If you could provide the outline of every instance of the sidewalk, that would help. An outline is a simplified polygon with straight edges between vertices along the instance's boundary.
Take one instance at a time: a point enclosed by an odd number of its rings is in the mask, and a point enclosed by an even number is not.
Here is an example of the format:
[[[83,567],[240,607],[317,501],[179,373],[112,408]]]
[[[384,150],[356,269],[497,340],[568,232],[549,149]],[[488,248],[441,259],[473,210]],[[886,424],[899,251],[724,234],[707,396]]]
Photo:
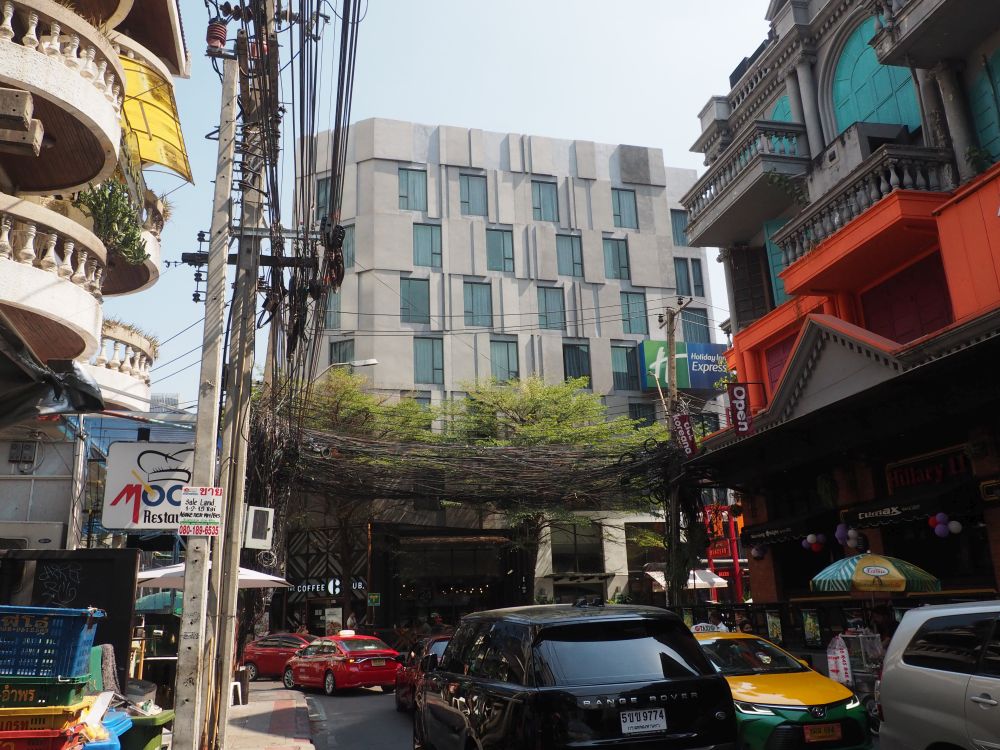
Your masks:
[[[231,707],[225,750],[314,750],[311,740],[310,724],[306,700],[300,691],[287,690],[273,682],[251,683],[248,705]]]

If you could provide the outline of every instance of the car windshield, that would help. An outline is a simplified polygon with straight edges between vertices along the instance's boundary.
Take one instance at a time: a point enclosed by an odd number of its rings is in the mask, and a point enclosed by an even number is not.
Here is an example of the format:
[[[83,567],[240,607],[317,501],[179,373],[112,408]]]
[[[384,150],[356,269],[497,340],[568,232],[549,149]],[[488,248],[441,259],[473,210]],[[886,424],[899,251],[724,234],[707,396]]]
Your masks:
[[[436,655],[439,659],[443,654],[449,642],[448,640],[440,640],[431,642],[426,653]]]
[[[317,636],[309,634],[297,634],[299,638],[301,638],[304,642],[308,643],[312,643],[313,641],[317,640]]]
[[[682,623],[657,619],[653,620],[611,621],[554,626],[542,629],[534,645],[534,668],[538,684],[545,686],[595,685],[622,682],[655,681],[711,674],[712,668],[690,633]]]
[[[379,639],[375,638],[346,638],[338,640],[344,650],[350,652],[378,650],[389,650],[389,646]]]
[[[799,672],[806,671],[805,667],[791,656],[765,640],[757,638],[716,638],[700,640],[700,644],[715,668],[724,675],[744,675]]]

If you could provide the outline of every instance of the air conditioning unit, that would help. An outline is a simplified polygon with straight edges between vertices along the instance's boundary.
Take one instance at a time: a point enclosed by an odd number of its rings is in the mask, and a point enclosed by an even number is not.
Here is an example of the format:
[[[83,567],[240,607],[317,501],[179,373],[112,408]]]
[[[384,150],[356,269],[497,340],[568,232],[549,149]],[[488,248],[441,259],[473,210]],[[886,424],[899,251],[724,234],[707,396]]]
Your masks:
[[[251,549],[270,549],[272,545],[273,531],[274,509],[270,508],[249,506],[247,511],[244,535],[243,547]]]
[[[61,523],[19,522],[5,522],[0,524],[0,552],[10,549],[48,549],[57,550],[63,548],[65,535],[65,525]]]

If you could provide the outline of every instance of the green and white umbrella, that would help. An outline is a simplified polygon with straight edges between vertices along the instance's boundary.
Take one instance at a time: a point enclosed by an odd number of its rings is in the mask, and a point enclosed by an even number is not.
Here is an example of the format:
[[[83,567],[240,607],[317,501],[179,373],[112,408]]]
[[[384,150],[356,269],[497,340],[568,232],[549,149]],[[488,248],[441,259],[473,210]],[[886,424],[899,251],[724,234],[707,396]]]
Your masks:
[[[810,581],[812,591],[841,593],[853,591],[871,592],[938,591],[942,588],[939,579],[926,571],[908,562],[892,557],[869,553],[862,553],[836,562],[825,568]]]

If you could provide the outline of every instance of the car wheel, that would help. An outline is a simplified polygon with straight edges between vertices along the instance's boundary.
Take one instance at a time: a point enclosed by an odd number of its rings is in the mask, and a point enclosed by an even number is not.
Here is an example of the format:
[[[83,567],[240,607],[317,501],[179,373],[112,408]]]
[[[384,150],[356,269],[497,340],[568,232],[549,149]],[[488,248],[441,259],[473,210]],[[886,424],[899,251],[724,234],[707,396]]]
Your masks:
[[[289,667],[284,670],[283,677],[282,681],[285,688],[290,689],[295,689],[295,684],[294,677],[292,669]]]
[[[324,693],[328,696],[334,695],[337,689],[336,681],[333,673],[328,671],[324,677],[323,685]]]
[[[879,734],[881,721],[879,714],[878,705],[873,696],[869,696],[864,699],[863,704],[867,712],[869,725],[869,730],[872,735],[877,737]]]
[[[252,662],[247,662],[244,666],[248,680],[252,682],[258,678],[258,668],[256,664]]]

